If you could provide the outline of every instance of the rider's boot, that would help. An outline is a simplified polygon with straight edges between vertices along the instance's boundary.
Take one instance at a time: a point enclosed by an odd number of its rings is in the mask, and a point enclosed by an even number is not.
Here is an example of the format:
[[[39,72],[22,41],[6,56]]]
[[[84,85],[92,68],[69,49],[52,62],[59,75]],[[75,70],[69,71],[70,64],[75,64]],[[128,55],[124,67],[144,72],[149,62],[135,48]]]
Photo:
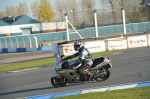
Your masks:
[[[88,77],[89,75],[88,80],[88,81],[92,81],[93,73],[88,72]]]

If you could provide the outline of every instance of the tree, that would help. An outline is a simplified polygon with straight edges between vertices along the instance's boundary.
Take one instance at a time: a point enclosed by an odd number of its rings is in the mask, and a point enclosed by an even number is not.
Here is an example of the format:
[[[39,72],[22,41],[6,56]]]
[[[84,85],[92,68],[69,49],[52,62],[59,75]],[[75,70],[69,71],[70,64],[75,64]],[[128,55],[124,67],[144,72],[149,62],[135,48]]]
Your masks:
[[[17,11],[17,15],[20,15],[18,16],[23,15],[28,15],[29,14],[28,10],[29,12],[27,4],[24,2],[22,3],[20,3],[19,6],[16,7]]]
[[[108,0],[109,3],[111,7],[112,11],[113,19],[114,19],[114,23],[116,23],[116,20],[114,8],[114,0]]]
[[[66,7],[66,3],[65,5],[64,1],[60,0],[54,0],[56,1],[55,4],[55,8],[58,13],[58,16],[61,16],[61,21],[64,21],[64,14],[63,13]]]
[[[0,13],[0,18],[6,17],[5,16],[5,14],[2,10]]]
[[[40,0],[40,7],[39,5],[40,10],[39,10],[42,23],[43,22],[50,22],[54,21],[55,14],[49,1],[47,0]]]
[[[142,15],[149,17],[149,22],[150,20],[150,0],[142,0],[141,5],[143,6],[142,11],[145,13]]]
[[[79,27],[80,25],[78,21],[77,13],[79,9],[79,7],[76,1],[77,0],[67,0],[68,5],[68,9],[69,9],[72,15],[72,18],[70,18],[74,20],[73,21],[75,27]]]
[[[11,9],[7,6],[5,10],[5,16],[11,16],[10,13],[11,13]]]
[[[12,16],[17,16],[16,9],[14,6],[10,6],[11,11],[10,14]]]
[[[81,3],[83,6],[84,7],[89,11],[87,12],[89,16],[88,19],[89,20],[91,21],[88,23],[92,23],[93,26],[94,22],[94,17],[93,12],[95,5],[95,0],[81,0]],[[92,22],[92,20],[93,20],[93,21]]]
[[[41,19],[39,11],[40,10],[39,7],[40,6],[38,1],[34,1],[32,5],[31,3],[31,8],[33,15],[33,16],[36,20],[41,21]]]

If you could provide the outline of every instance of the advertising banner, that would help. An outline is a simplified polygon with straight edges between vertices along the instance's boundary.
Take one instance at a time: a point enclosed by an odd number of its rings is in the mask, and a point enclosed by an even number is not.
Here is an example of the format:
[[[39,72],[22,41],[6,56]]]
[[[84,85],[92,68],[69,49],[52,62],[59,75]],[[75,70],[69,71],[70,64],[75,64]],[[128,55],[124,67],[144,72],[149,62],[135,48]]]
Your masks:
[[[127,41],[125,40],[122,40],[118,41],[110,41],[106,42],[108,43],[108,49],[109,51],[114,50],[127,49]]]
[[[96,52],[100,52],[105,51],[105,42],[103,41],[90,41],[88,42],[84,42],[83,44],[85,47],[86,48],[92,53]],[[77,52],[74,50],[73,43],[69,43],[71,44],[67,44],[59,45],[59,51],[60,55],[65,55],[66,56],[71,55]]]
[[[141,36],[136,36],[128,37],[128,48],[132,48],[139,47],[148,46],[147,37],[147,35],[143,35]]]
[[[105,43],[102,39],[102,41],[95,41],[85,42],[84,45],[91,53],[100,52],[106,51],[105,50]]]
[[[118,50],[123,49],[127,49],[127,43],[126,38],[122,37],[118,37],[120,38],[107,39],[106,42],[106,44],[107,50],[111,51],[112,50]]]
[[[77,52],[74,50],[73,43],[69,43],[71,44],[67,44],[59,45],[59,51],[60,55],[65,55],[66,56],[71,55]]]

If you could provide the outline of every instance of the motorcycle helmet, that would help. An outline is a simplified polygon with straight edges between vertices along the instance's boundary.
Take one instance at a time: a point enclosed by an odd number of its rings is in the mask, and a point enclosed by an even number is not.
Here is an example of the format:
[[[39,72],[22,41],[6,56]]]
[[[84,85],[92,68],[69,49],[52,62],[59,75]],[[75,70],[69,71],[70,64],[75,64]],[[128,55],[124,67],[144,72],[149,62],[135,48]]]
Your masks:
[[[79,50],[83,45],[81,41],[75,41],[74,44],[74,49],[75,51],[79,51]]]

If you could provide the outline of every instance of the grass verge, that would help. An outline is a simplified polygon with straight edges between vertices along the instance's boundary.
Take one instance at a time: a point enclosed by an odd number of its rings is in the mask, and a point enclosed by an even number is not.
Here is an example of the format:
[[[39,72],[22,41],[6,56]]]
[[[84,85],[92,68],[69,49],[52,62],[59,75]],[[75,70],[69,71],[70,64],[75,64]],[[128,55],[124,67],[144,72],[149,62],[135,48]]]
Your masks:
[[[42,59],[34,60],[23,62],[16,63],[4,65],[2,66],[0,66],[0,73],[3,72],[5,72],[17,70],[30,68],[34,68],[38,67],[47,66],[51,64],[54,64],[56,62],[56,58],[54,57],[52,58],[48,58]],[[120,53],[127,52],[127,50],[119,50],[117,51],[110,51],[106,52],[92,53],[92,56],[95,57],[104,56],[116,53]]]
[[[109,91],[105,92],[101,92],[91,93],[76,95],[69,96],[56,98],[54,99],[150,99],[150,93],[149,95],[150,91],[150,86],[148,87],[132,88],[120,90]]]

